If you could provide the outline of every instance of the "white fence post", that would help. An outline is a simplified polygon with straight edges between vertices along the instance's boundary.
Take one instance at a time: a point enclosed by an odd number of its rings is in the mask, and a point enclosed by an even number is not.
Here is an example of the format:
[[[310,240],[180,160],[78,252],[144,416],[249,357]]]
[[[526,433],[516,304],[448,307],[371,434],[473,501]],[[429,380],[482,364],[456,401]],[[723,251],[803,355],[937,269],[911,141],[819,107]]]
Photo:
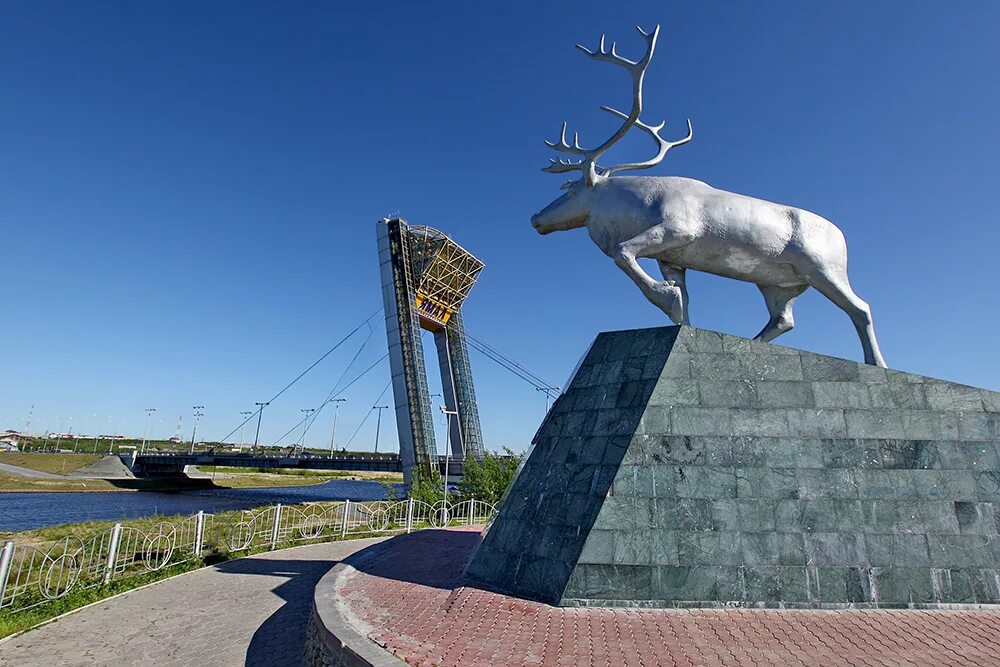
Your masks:
[[[13,541],[6,541],[0,551],[0,607],[3,607],[4,598],[12,562],[15,545]]]
[[[410,498],[408,501],[407,517],[406,522],[406,532],[409,533],[412,531],[413,517],[414,499]]]
[[[199,511],[196,516],[194,549],[196,558],[201,556],[203,544],[203,539],[205,520],[204,513],[203,511]]]
[[[467,524],[465,525],[471,526],[474,522],[475,510],[475,506],[476,502],[475,499],[471,499],[469,505],[469,514],[467,518]]]
[[[277,545],[279,533],[282,506],[279,502],[275,508],[274,519],[271,534],[271,549],[275,549]]]
[[[116,523],[113,527],[110,540],[109,549],[103,581],[104,585],[109,584],[112,578],[117,558],[121,533],[122,524]]]
[[[342,522],[341,532],[342,538],[346,536],[348,528],[348,520],[350,509],[351,504],[350,500],[346,500],[343,506],[344,508],[344,512]]]

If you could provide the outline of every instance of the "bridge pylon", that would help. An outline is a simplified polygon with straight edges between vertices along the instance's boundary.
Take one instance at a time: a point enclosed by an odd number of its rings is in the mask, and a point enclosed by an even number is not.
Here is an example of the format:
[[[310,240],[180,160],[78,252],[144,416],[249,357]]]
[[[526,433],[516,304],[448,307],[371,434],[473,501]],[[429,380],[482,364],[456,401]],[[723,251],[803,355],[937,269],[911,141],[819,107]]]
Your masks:
[[[377,224],[378,250],[398,437],[405,484],[409,489],[414,469],[429,474],[437,453],[421,332],[426,329],[434,334],[445,404],[448,411],[457,411],[459,417],[450,421],[451,456],[462,461],[469,455],[482,459],[483,441],[461,309],[484,266],[483,262],[438,230],[424,226],[409,226],[402,218],[380,220]]]

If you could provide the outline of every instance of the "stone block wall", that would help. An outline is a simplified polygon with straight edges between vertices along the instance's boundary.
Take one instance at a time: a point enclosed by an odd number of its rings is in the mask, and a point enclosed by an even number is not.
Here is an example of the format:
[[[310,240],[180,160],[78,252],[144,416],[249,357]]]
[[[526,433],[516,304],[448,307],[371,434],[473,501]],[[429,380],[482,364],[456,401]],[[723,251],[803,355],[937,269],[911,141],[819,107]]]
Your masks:
[[[1000,603],[1000,543],[996,516],[1000,499],[1000,394],[688,327],[669,327],[599,335],[572,381],[543,424],[527,462],[468,571],[469,579],[510,592],[565,605],[721,606],[734,604],[800,607],[886,607]]]

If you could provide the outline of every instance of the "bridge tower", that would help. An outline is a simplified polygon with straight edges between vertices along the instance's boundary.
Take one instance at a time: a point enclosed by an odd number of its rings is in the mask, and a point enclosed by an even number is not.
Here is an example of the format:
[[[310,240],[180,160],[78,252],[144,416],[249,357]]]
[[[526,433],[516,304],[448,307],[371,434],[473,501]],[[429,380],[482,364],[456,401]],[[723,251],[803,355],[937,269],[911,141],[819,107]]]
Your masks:
[[[429,475],[437,451],[433,426],[434,413],[430,400],[421,331],[428,330],[434,334],[446,408],[459,414],[451,420],[451,456],[463,461],[467,454],[482,459],[483,441],[462,317],[461,308],[484,266],[482,262],[438,230],[424,226],[410,226],[403,219],[384,219],[377,223],[378,249],[398,437],[405,484],[409,489],[414,469]]]

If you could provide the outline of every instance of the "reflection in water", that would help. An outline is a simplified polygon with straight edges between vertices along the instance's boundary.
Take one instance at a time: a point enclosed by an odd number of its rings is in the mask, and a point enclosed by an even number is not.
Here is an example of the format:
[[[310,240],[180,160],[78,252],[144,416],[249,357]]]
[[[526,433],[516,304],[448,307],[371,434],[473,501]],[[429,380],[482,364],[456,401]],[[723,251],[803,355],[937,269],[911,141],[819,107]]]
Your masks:
[[[112,520],[159,515],[191,515],[201,510],[209,513],[243,509],[279,503],[290,504],[314,501],[350,500],[354,501],[379,500],[387,497],[387,490],[380,482],[345,480],[332,480],[323,484],[308,486],[253,489],[201,489],[176,492],[40,493],[0,493],[0,531],[28,530],[53,525],[94,520]]]

